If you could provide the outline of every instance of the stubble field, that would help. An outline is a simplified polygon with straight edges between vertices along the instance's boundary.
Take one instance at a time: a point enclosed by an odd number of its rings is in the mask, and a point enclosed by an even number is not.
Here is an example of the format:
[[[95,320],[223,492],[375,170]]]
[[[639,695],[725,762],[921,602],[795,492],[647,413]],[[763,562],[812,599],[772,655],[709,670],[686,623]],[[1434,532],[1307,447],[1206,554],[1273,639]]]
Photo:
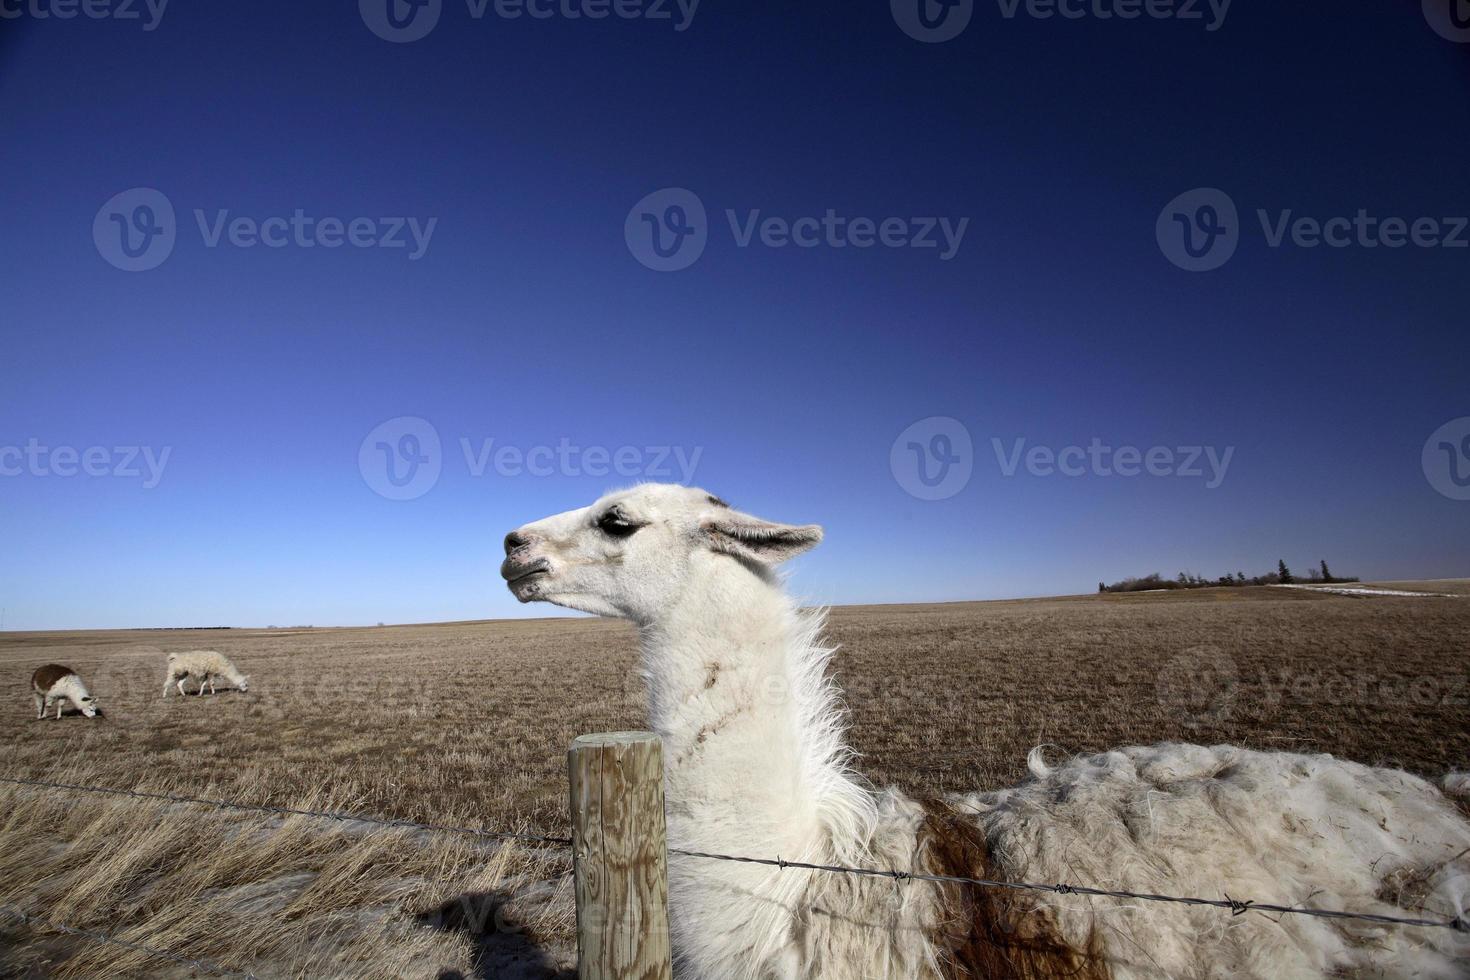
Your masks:
[[[566,834],[564,752],[577,734],[645,726],[632,628],[605,620],[557,619],[328,630],[128,631],[0,635],[0,775],[410,820],[448,826]],[[1457,598],[1351,597],[1259,588],[916,606],[844,607],[831,611],[827,635],[841,646],[832,671],[846,694],[861,774],[919,795],[1002,786],[1023,779],[1025,752],[1044,743],[1051,758],[1131,743],[1182,740],[1334,754],[1431,776],[1470,766],[1470,582],[1398,585]],[[559,976],[572,965],[572,906],[564,850],[488,842],[471,836],[0,784],[0,905],[267,977]],[[191,969],[0,916],[0,976],[189,976]],[[161,698],[166,651],[217,648],[251,677],[250,693]],[[28,675],[46,661],[70,665],[83,675],[107,712],[107,720],[34,721]]]

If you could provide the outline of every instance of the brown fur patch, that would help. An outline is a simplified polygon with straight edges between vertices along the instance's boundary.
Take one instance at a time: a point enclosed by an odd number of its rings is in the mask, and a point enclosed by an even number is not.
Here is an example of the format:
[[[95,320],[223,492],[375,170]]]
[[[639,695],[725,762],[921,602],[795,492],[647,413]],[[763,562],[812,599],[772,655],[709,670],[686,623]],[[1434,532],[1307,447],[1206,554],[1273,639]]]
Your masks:
[[[32,682],[33,688],[43,694],[48,693],[53,686],[64,677],[75,673],[70,667],[54,664],[48,664],[39,668],[33,673]]]
[[[933,939],[940,952],[941,967],[951,980],[1050,980],[1057,977],[1078,980],[1110,980],[1111,974],[1102,954],[1098,932],[1090,929],[1085,947],[1079,950],[1066,941],[1051,910],[1037,908],[1036,896],[1013,890],[954,883],[937,885],[942,925]],[[925,802],[926,817],[920,832],[920,847],[928,873],[993,880],[1007,880],[993,856],[983,831],[974,822],[941,802]]]

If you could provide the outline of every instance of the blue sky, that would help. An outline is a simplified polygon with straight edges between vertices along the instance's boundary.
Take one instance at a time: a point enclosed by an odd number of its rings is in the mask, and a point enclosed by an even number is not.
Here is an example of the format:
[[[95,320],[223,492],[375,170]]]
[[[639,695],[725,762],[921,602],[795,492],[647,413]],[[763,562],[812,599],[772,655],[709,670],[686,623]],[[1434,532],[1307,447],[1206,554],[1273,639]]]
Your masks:
[[[0,351],[0,600],[7,629],[168,625],[354,624],[531,615],[498,582],[499,539],[513,525],[587,502],[630,477],[583,472],[623,446],[639,475],[680,474],[670,448],[696,462],[693,481],[764,517],[824,523],[828,541],[796,566],[794,589],[817,602],[915,601],[1067,593],[1146,571],[1265,572],[1280,558],[1375,578],[1470,576],[1470,509],[1434,448],[1470,435],[1465,361],[1470,247],[1270,244],[1281,220],[1395,217],[1442,241],[1470,211],[1470,45],[1439,37],[1415,2],[1323,10],[1239,2],[1202,19],[1050,18],[976,2],[965,30],[940,44],[910,38],[888,5],[699,3],[692,16],[586,18],[505,16],[447,0],[426,37],[400,44],[376,36],[356,3],[169,4],[157,20],[36,17],[50,0],[6,1],[0,25]],[[1167,451],[1171,474],[1200,446],[1231,455],[1222,475],[1121,475],[1088,462],[1078,477],[1006,462],[1020,448],[1058,453],[1092,443]],[[1218,188],[1235,208],[1233,254],[1210,272],[1176,267],[1170,201],[1196,188]],[[907,442],[933,448],[931,422],[891,454],[899,435],[932,416],[957,420],[970,440],[969,479],[942,500],[916,497]],[[956,247],[785,245],[779,224],[740,243],[752,221],[822,219],[831,211],[847,235],[890,219],[894,243],[965,228]],[[703,209],[704,251],[676,272],[645,268],[644,218],[670,234],[667,188],[687,189]],[[120,228],[152,227],[134,188],[151,189],[174,210],[172,251],[144,272],[117,268]],[[381,440],[401,466],[421,418],[441,443],[433,485],[403,501],[373,466]],[[577,447],[541,477],[493,464],[495,448]],[[1177,207],[1203,236],[1205,197]],[[354,222],[368,247],[326,245]],[[281,247],[251,243],[262,225]]]

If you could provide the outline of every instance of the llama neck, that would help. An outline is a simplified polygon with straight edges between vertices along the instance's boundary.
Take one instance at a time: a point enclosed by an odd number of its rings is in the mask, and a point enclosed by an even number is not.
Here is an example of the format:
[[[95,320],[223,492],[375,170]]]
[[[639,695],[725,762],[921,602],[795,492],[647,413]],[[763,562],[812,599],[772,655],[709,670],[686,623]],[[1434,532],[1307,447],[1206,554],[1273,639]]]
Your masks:
[[[643,669],[649,685],[652,725],[664,740],[668,826],[671,844],[745,854],[790,856],[831,854],[834,839],[858,840],[872,827],[874,804],[871,795],[848,774],[841,715],[824,670],[832,651],[819,645],[820,614],[799,611],[776,587],[722,556],[698,571],[693,586],[655,621],[641,628]]]

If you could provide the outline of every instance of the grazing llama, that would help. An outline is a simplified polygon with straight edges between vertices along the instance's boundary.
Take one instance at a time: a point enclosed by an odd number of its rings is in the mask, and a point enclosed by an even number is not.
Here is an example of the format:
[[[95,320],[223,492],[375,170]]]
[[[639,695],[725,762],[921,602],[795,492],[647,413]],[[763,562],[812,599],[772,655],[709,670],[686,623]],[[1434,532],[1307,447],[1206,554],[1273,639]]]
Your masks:
[[[56,707],[56,721],[61,718],[63,703],[68,701],[87,718],[93,718],[103,713],[78,674],[69,667],[53,664],[48,664],[39,668],[33,673],[31,684],[38,720],[43,719],[47,710],[54,703]]]
[[[1442,792],[1414,775],[1318,756],[1175,744],[1124,748],[1049,768],[1033,753],[1031,778],[1018,788],[925,801],[867,787],[851,772],[838,696],[825,672],[832,651],[820,642],[821,614],[801,610],[783,594],[772,568],[821,541],[820,527],[775,524],[736,511],[703,491],[671,485],[643,485],[519,528],[507,536],[503,575],[515,597],[633,621],[638,630],[653,727],[664,740],[668,838],[672,847],[799,861],[1017,881],[1066,882],[1140,892],[1236,898],[1408,916],[1463,914],[1470,822]],[[670,867],[671,928],[681,974],[707,979],[1013,978],[1450,977],[1470,974],[1466,936],[1447,929],[1390,926],[1296,915],[1226,914],[1215,908],[890,880],[684,858]]]
[[[170,687],[176,683],[180,696],[186,695],[185,680],[193,678],[200,686],[196,694],[201,696],[207,683],[211,694],[216,693],[215,680],[220,677],[242,692],[248,691],[249,678],[241,674],[232,662],[220,653],[213,651],[191,651],[168,654],[166,679],[163,690],[163,697],[168,697]]]

